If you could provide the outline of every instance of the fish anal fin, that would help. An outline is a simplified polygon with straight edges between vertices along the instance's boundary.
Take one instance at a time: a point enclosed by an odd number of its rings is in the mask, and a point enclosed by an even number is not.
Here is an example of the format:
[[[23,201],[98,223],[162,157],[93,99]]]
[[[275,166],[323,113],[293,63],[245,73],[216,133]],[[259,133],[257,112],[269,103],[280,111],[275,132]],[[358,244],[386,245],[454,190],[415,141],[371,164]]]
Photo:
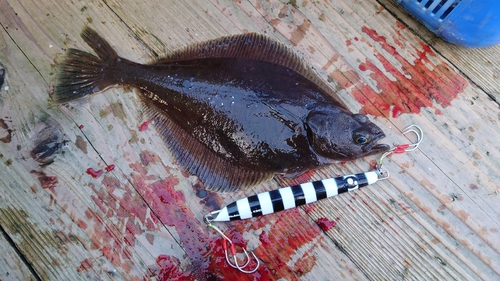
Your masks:
[[[191,45],[173,52],[164,58],[158,60],[153,64],[171,63],[169,62],[210,58],[240,58],[267,62],[288,68],[298,73],[317,85],[336,100],[338,106],[347,109],[346,105],[342,101],[337,94],[324,80],[319,77],[315,71],[304,62],[304,60],[295,53],[287,46],[265,35],[257,33],[245,33],[247,34],[231,35]]]
[[[145,101],[147,105],[147,109],[146,114],[153,123],[158,133],[166,144],[182,167],[192,174],[197,176],[205,186],[208,189],[220,192],[227,192],[239,190],[259,184],[270,179],[274,176],[274,172],[256,171],[246,168],[240,167],[236,164],[232,163],[220,156],[193,137],[179,126],[154,105],[149,104]]]

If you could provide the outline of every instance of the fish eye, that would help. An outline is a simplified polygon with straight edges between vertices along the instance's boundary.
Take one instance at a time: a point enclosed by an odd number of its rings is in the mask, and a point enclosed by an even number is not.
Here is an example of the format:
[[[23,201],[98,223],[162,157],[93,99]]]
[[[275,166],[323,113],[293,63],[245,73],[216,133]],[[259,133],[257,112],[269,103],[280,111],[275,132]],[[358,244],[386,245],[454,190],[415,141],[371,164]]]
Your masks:
[[[370,135],[365,132],[355,132],[353,135],[353,139],[356,143],[361,145],[366,144],[371,141]]]

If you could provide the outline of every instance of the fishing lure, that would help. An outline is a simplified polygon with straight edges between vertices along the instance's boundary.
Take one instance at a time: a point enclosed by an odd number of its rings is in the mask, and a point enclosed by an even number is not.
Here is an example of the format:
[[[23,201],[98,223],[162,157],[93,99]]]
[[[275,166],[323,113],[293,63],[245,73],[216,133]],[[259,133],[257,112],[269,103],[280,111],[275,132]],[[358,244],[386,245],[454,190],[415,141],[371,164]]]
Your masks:
[[[223,244],[227,262],[233,267],[245,273],[251,273],[256,271],[260,263],[258,259],[252,251],[252,254],[256,261],[256,266],[251,270],[244,269],[250,264],[250,257],[247,251],[244,249],[246,260],[243,265],[238,264],[233,242],[218,228],[212,222],[220,222],[252,218],[273,213],[311,203],[370,185],[389,177],[389,173],[382,169],[382,163],[384,158],[393,153],[397,154],[415,150],[420,144],[423,139],[423,133],[420,127],[412,125],[404,129],[403,134],[413,132],[417,137],[417,141],[412,144],[405,144],[397,145],[389,151],[384,153],[379,160],[376,167],[373,171],[332,178],[301,184],[261,193],[245,198],[236,201],[219,210],[213,211],[207,214],[204,218],[206,223],[222,235],[225,240]],[[230,248],[233,256],[234,262],[229,257],[226,243],[230,243]]]
[[[213,222],[219,222],[246,219],[265,215],[315,202],[322,199],[327,198],[358,189],[358,188],[373,184],[379,180],[386,178],[384,171],[377,169],[374,171],[332,178],[296,185],[262,193],[238,200],[228,205],[220,210],[214,211],[208,214],[207,220]]]

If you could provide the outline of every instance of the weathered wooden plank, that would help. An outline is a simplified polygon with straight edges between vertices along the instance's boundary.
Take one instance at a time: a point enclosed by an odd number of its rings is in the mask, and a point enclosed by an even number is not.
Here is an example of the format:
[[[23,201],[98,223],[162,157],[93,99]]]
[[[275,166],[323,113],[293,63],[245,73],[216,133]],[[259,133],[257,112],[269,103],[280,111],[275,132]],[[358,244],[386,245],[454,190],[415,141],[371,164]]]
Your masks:
[[[9,237],[3,233],[0,236],[0,250],[2,253],[0,265],[0,280],[4,281],[11,280],[36,280],[34,276],[30,271],[27,265],[16,251],[16,248],[12,246],[12,242]]]

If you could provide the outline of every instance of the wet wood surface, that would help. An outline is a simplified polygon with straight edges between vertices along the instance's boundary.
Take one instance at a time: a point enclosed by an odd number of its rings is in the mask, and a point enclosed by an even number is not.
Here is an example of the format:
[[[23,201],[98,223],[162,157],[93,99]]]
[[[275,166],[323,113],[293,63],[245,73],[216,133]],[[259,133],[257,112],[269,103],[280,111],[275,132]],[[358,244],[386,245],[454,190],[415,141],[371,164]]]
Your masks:
[[[30,1],[0,0],[0,74],[4,74],[0,97],[0,280],[403,280],[498,280],[500,276],[500,194],[500,109],[497,101],[500,85],[498,67],[500,48],[470,49],[450,45],[431,34],[392,1],[230,1],[222,0],[200,1],[80,1],[64,3],[56,0]],[[369,171],[378,155],[307,173],[293,180],[279,178],[243,192],[221,194],[203,191],[203,185],[180,167],[151,126],[147,126],[140,103],[133,89],[112,88],[103,93],[62,106],[52,106],[49,100],[58,67],[68,47],[90,51],[78,34],[86,24],[95,29],[125,58],[144,63],[184,46],[225,35],[252,32],[263,33],[289,46],[307,61],[353,111],[365,113],[386,131],[386,143],[407,143],[415,139],[400,134],[407,125],[416,124],[424,130],[425,138],[418,151],[390,156],[384,164],[391,178],[360,190],[299,208],[251,220],[216,224],[238,245],[254,251],[262,263],[257,273],[245,275],[229,267],[224,260],[220,236],[204,224],[203,215],[242,197],[288,185],[340,175]]]

